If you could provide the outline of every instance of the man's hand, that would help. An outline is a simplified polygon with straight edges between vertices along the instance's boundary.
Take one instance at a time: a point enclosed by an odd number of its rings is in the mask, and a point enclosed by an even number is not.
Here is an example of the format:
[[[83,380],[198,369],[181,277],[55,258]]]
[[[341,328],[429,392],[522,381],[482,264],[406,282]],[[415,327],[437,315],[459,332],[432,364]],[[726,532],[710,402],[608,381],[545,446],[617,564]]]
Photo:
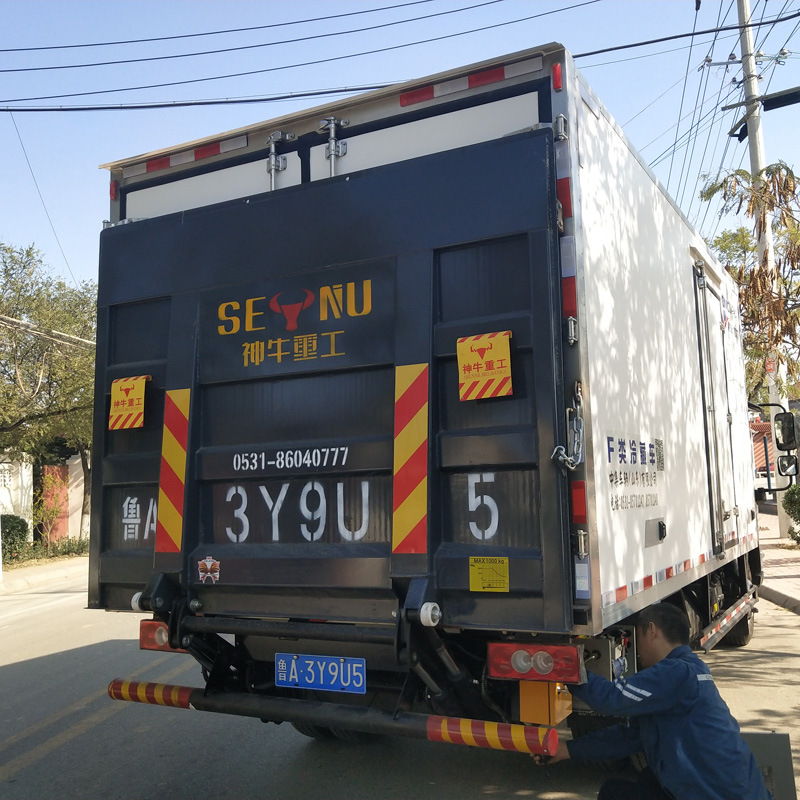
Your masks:
[[[538,765],[542,765],[556,763],[560,761],[568,760],[571,758],[565,741],[559,741],[556,753],[551,756],[547,756],[539,754],[533,754],[534,761]]]

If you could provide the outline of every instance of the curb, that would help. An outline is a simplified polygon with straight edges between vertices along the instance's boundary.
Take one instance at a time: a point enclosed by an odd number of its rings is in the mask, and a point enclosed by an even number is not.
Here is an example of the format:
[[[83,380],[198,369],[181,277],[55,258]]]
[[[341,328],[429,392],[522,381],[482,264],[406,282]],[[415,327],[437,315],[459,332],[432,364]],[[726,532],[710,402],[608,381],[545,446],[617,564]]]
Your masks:
[[[796,599],[762,584],[758,590],[758,596],[791,612],[800,615],[800,600]]]
[[[88,556],[77,556],[50,564],[44,564],[18,568],[11,570],[4,570],[0,585],[0,594],[32,588],[49,582],[75,578],[88,574]]]

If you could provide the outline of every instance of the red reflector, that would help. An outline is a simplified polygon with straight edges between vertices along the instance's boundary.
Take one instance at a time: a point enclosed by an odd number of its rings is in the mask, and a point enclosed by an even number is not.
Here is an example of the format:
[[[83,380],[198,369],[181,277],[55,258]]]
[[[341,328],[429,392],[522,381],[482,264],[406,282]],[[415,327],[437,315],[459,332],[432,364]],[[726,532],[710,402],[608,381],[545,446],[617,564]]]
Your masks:
[[[111,180],[109,187],[109,195],[111,200],[113,201],[117,199],[118,189],[119,183],[115,180]]]
[[[552,68],[552,82],[554,91],[560,91],[563,89],[562,70],[562,65],[559,63],[555,63]]]
[[[562,206],[562,211],[564,219],[571,218],[573,214],[571,198],[571,182],[569,177],[556,179],[556,188],[557,198]]]
[[[154,159],[146,162],[146,171],[149,172],[158,171],[167,168],[171,166],[170,157],[167,156],[162,158]]]
[[[574,276],[562,278],[562,318],[577,317],[577,304],[576,279]]]
[[[573,481],[570,485],[571,490],[572,508],[572,522],[575,524],[587,524],[586,493],[586,485],[584,481]]]
[[[572,683],[581,683],[586,678],[583,666],[582,646],[521,644],[513,643],[489,643],[488,648],[488,671],[490,676],[494,678],[518,680],[533,680]]]
[[[399,99],[401,107],[412,105],[421,102],[434,99],[434,86],[429,86],[402,94],[401,94]]]
[[[169,635],[166,623],[155,620],[140,620],[140,637],[139,637],[140,649],[145,650],[154,650],[172,652],[185,652],[171,648],[168,643]]]
[[[212,156],[220,154],[220,142],[216,142],[195,148],[194,152],[195,160],[200,160]]]
[[[501,81],[505,80],[505,67],[500,67],[473,74],[468,76],[468,84],[470,88],[473,88]]]

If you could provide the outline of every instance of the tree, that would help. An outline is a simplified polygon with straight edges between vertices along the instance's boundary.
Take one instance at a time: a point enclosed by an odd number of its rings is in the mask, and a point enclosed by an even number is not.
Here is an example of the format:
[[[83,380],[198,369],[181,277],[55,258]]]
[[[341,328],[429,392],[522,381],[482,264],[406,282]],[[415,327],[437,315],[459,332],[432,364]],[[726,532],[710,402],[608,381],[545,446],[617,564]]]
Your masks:
[[[791,168],[781,161],[767,167],[754,178],[746,170],[736,170],[706,185],[700,197],[708,201],[719,194],[723,200],[723,213],[743,214],[754,222],[752,233],[743,227],[722,233],[711,242],[711,246],[740,287],[740,302],[748,367],[748,392],[754,398],[766,381],[766,355],[776,352],[786,361],[790,378],[795,381],[799,379],[798,362],[800,335],[800,200],[796,178]],[[768,225],[772,228],[775,244],[775,267],[770,269],[765,260],[758,260],[756,241]]]
[[[61,437],[80,454],[84,475],[84,498],[82,531],[87,531],[91,483],[89,454],[91,442],[94,357],[96,285],[88,281],[75,288],[50,276],[44,265],[40,254],[34,247],[16,248],[0,243],[0,322],[3,326],[3,335],[0,339],[0,448],[40,455],[48,443]]]
[[[33,524],[40,534],[45,547],[49,547],[51,543],[51,536],[64,510],[64,500],[68,486],[68,481],[63,478],[55,471],[45,469],[42,474],[41,484],[36,491],[33,506]]]

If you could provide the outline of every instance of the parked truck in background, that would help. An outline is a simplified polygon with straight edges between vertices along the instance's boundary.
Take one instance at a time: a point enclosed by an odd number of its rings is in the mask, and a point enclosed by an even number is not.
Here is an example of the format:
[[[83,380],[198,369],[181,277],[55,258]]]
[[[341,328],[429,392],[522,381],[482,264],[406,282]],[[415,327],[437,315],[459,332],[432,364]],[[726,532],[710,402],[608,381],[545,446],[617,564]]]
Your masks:
[[[397,733],[456,743],[548,753],[556,746],[555,728],[566,716],[579,729],[581,716],[564,685],[583,680],[587,668],[609,676],[621,656],[635,670],[633,619],[638,610],[665,599],[687,610],[695,647],[711,648],[722,638],[742,646],[751,638],[761,568],[737,287],[645,166],[557,43],[111,164],[111,219],[101,234],[90,597],[91,607],[152,611],[141,627],[141,647],[190,653],[202,666],[206,689],[114,680],[111,697],[288,721],[312,737]]]

